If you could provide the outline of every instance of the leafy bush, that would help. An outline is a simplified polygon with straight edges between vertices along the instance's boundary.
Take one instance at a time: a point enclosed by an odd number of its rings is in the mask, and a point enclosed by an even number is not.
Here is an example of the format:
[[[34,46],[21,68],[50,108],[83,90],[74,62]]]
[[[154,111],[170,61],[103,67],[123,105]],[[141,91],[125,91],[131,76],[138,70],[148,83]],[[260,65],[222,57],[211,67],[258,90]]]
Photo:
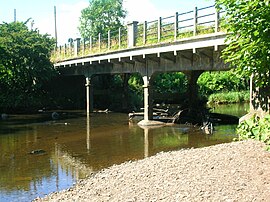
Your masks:
[[[45,35],[39,34],[39,30],[29,30],[27,25],[28,21],[24,22],[16,22],[0,24],[0,87],[1,91],[0,100],[0,108],[5,111],[22,110],[37,108],[42,106],[44,102],[46,102],[47,93],[44,89],[44,87],[49,80],[54,77],[57,73],[50,61],[50,55],[55,43],[46,33]]]
[[[270,115],[267,115],[263,118],[259,118],[259,117],[255,115],[250,119],[246,120],[239,124],[239,125],[237,128],[237,133],[239,136],[239,140],[254,139],[264,142],[267,146],[267,150],[270,150]]]
[[[201,95],[205,95],[208,96],[214,93],[227,92],[236,91],[234,92],[245,91],[249,89],[249,77],[248,77],[244,75],[236,74],[231,70],[232,71],[214,72],[205,72],[199,77],[197,82],[199,86],[199,91]]]
[[[175,72],[177,73],[167,73],[159,74],[155,79],[154,83],[154,87],[156,91],[162,93],[162,92],[173,93],[177,93],[182,94],[186,92],[187,88],[187,84],[188,82],[184,73],[180,72]]]

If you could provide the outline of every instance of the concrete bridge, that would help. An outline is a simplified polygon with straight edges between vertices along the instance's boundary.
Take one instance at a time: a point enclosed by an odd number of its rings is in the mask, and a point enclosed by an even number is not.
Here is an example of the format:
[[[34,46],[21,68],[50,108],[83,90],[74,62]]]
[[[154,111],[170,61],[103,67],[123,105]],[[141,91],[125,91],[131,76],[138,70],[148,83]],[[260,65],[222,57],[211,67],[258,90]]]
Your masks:
[[[176,13],[172,16],[140,24],[137,22],[132,22],[128,24],[125,33],[119,29],[117,34],[112,39],[112,33],[108,32],[107,36],[104,40],[100,33],[96,41],[93,36],[88,39],[80,39],[70,40],[70,44],[59,47],[54,56],[55,61],[55,67],[64,75],[84,75],[86,79],[87,114],[92,110],[92,97],[91,79],[93,75],[104,74],[140,73],[143,79],[144,85],[144,120],[147,121],[153,119],[152,104],[152,82],[154,78],[158,73],[169,72],[182,72],[186,74],[189,82],[189,99],[190,105],[196,104],[196,82],[201,73],[205,71],[211,71],[228,70],[228,65],[224,64],[221,58],[221,52],[225,46],[226,33],[222,32],[220,25],[220,13],[216,11],[214,5],[200,9],[196,8],[192,11],[181,13]],[[154,35],[154,39],[148,38]],[[122,43],[126,40],[126,44]],[[153,35],[153,29],[155,30]]]

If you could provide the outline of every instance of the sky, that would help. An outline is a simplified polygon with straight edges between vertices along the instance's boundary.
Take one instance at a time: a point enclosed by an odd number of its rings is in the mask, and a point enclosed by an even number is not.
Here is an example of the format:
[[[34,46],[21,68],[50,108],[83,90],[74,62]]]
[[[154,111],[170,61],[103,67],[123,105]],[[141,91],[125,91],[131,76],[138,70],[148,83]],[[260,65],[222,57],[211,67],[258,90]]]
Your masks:
[[[55,37],[54,20],[54,6],[56,6],[57,26],[57,35],[59,44],[67,43],[68,38],[73,38],[80,37],[78,29],[79,23],[79,18],[81,14],[81,10],[89,6],[89,0],[0,0],[0,23],[4,22],[8,23],[14,21],[14,11],[16,8],[16,20],[24,22],[28,19],[31,18],[30,22],[28,23],[29,29],[33,20],[33,28],[37,28],[43,34],[47,33]],[[140,22],[154,20],[160,17],[164,17],[174,15],[175,12],[183,12],[193,10],[196,5],[199,8],[212,5],[214,4],[214,0],[124,0],[124,8],[127,10],[128,14],[125,21],[138,21]]]

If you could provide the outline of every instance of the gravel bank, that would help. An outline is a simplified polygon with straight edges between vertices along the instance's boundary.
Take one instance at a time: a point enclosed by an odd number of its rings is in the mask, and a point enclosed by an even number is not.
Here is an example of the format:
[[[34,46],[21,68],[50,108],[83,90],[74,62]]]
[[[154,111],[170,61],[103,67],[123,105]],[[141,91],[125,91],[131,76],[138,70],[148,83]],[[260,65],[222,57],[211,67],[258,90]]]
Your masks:
[[[64,191],[52,194],[42,199],[36,199],[36,201],[140,201],[270,201],[270,152],[265,151],[262,143],[250,140],[248,141],[228,143],[204,148],[183,150],[164,153],[160,153],[152,157],[134,162],[128,162],[120,165],[116,165],[95,174],[87,179],[80,182],[74,187]]]

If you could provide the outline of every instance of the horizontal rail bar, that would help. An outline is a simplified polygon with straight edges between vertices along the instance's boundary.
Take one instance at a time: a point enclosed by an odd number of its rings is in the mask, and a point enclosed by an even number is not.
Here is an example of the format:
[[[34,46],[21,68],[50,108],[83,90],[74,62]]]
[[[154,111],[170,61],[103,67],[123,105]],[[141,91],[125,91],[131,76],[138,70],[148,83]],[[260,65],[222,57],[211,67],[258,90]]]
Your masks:
[[[216,5],[213,5],[205,7],[201,8],[198,8],[197,11],[205,10],[210,8],[214,8],[215,6]]]
[[[209,13],[211,14],[201,15],[203,16],[198,16],[197,19],[204,18],[205,17],[214,16],[216,14],[214,13]]]
[[[177,15],[179,16],[183,15],[188,14],[195,12],[192,10],[193,11],[184,12]]]

